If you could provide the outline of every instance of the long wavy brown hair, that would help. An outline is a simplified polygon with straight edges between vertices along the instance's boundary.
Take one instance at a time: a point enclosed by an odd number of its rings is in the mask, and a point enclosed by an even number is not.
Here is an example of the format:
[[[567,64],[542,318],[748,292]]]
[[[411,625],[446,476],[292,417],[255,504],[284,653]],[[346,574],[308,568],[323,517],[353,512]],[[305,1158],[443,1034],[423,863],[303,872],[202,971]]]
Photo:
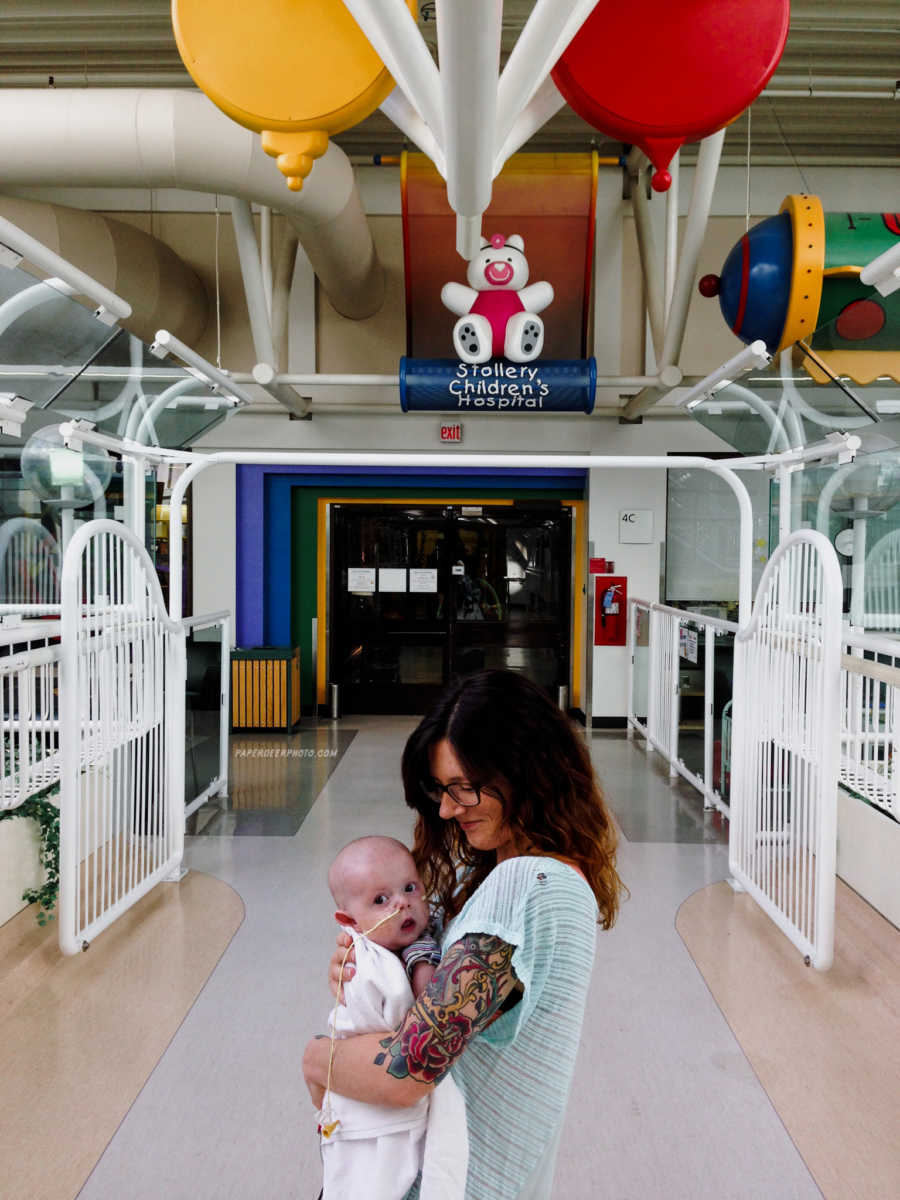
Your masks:
[[[571,722],[534,683],[514,672],[494,670],[468,676],[451,686],[408,739],[401,762],[406,803],[418,813],[412,851],[429,897],[441,906],[447,919],[453,918],[496,865],[496,852],[472,849],[454,820],[442,820],[438,805],[424,793],[422,784],[431,778],[430,752],[440,741],[447,739],[472,785],[497,787],[504,797],[504,816],[519,854],[549,855],[572,862],[582,870],[598,901],[600,925],[606,930],[615,922],[622,884],[615,867],[617,836],[584,741]]]

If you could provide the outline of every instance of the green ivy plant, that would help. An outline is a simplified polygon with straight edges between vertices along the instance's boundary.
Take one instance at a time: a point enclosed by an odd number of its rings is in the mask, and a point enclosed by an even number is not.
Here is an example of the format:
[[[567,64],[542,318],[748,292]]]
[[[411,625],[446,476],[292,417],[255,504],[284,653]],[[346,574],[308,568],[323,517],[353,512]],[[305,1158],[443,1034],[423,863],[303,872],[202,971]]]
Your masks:
[[[59,794],[59,784],[55,784],[30,797],[17,807],[0,811],[0,819],[31,818],[37,822],[40,835],[40,861],[45,873],[45,881],[41,887],[25,890],[22,895],[23,902],[38,904],[36,916],[39,925],[46,925],[53,917],[58,897],[59,881],[59,810],[52,798]]]

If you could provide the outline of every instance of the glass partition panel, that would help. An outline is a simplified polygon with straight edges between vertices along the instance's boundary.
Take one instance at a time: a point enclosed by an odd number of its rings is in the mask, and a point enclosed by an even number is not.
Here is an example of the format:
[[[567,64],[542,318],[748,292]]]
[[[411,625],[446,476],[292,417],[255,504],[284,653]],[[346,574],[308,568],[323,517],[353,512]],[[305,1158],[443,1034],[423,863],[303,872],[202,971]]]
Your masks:
[[[15,393],[40,408],[50,402],[119,331],[99,321],[87,307],[70,297],[68,286],[57,280],[42,281],[21,268],[0,267],[0,391]]]
[[[771,453],[813,444],[835,431],[853,432],[900,414],[900,386],[895,379],[897,356],[882,350],[873,353],[865,344],[847,340],[845,314],[817,329],[808,343],[801,342],[776,354],[768,368],[754,371],[732,383],[720,384],[710,397],[691,407],[691,415],[744,455]]]
[[[650,653],[649,637],[650,631],[650,611],[641,607],[636,607],[635,614],[632,680],[632,714],[646,729],[649,709],[649,687]]]
[[[680,622],[678,630],[678,721],[676,757],[691,771],[700,778],[704,778],[705,686],[705,659],[706,655],[705,636],[703,627],[694,622]]]
[[[725,481],[705,471],[672,468],[668,472],[665,587],[665,602],[694,609],[699,605],[721,605],[721,611],[709,614],[732,618],[738,597],[739,514],[734,493]],[[750,494],[753,513],[753,584],[754,590],[768,556],[770,487],[768,475],[762,472],[742,472],[741,477]]]
[[[853,626],[900,633],[900,448],[892,447],[879,452],[858,455],[853,463],[807,468],[795,477],[794,491],[797,495],[796,527],[814,528],[829,538],[838,553],[844,584],[844,610]]]
[[[25,446],[0,446],[0,605],[58,604],[61,561],[65,544],[83,522],[99,518],[126,521],[124,468],[121,461],[94,449],[86,464],[77,462],[78,454],[64,450],[51,425],[36,430],[38,449],[43,441],[44,451],[34,455],[35,443],[30,437]],[[145,473],[145,544],[156,564],[165,596],[167,585],[167,542],[157,535],[162,528],[167,539],[169,527],[156,524],[156,496],[161,489],[155,469],[148,467]],[[63,459],[54,466],[49,457],[54,450],[63,449]]]
[[[685,621],[680,624],[678,652],[678,691],[679,715],[676,758],[690,771],[719,794],[724,802],[728,804],[730,748],[729,718],[733,684],[734,660],[734,634],[719,630],[708,637],[701,617],[694,621]],[[709,702],[712,707],[710,758],[708,780],[706,733],[706,707]],[[707,655],[711,655],[710,672],[712,678],[711,695],[707,689]]]
[[[189,631],[186,642],[185,765],[185,801],[188,805],[218,779],[220,771],[222,625]]]
[[[220,422],[235,406],[233,400],[216,394],[208,383],[191,370],[157,359],[140,339],[122,330],[98,355],[92,364],[55,397],[51,406],[61,420],[72,417],[93,421],[100,432],[139,441],[148,445],[176,448],[191,444],[204,432]]]
[[[734,634],[730,632],[717,632],[715,636],[713,698],[713,736],[712,785],[724,803],[730,806],[732,747],[731,723],[734,671]]]

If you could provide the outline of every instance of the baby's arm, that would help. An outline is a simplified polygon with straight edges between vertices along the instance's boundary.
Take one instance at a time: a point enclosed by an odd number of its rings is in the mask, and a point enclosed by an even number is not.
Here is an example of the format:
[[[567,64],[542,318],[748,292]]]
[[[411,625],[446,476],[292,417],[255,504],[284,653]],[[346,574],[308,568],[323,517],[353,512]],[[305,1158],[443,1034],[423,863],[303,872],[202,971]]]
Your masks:
[[[431,981],[441,957],[440,947],[430,930],[426,930],[420,936],[418,940],[400,952],[415,997],[416,999]]]
[[[409,976],[412,989],[415,998],[418,998],[432,980],[436,970],[436,965],[422,959],[413,966]]]

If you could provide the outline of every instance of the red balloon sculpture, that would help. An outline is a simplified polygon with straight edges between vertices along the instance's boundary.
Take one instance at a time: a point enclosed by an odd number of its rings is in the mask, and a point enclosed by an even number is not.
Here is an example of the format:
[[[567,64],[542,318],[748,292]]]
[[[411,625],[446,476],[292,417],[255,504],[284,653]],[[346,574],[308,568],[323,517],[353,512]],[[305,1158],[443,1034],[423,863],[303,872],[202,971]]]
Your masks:
[[[704,138],[735,119],[762,91],[778,64],[788,34],[790,0],[642,0],[636,5],[600,3],[594,9],[551,72],[555,84],[572,109],[600,131],[641,148],[657,168],[651,182],[656,191],[666,191],[672,180],[666,168],[682,142]]]

